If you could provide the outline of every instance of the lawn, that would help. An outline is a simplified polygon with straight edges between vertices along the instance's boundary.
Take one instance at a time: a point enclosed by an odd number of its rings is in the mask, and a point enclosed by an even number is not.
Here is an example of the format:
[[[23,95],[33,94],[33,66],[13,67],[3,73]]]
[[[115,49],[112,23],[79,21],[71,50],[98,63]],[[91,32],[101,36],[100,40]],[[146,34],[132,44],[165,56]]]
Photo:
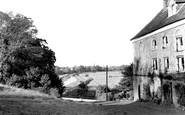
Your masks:
[[[176,108],[164,107],[157,105],[149,103],[144,103],[136,102],[128,104],[124,104],[124,102],[122,102],[116,105],[107,105],[103,105],[99,103],[97,105],[96,103],[78,102],[66,101],[61,99],[43,98],[18,97],[6,96],[0,96],[0,115],[185,115],[185,112],[177,109]]]
[[[173,107],[164,107],[151,103],[132,102],[124,101],[120,101],[114,102],[116,101],[108,102],[80,102],[68,101],[64,100],[61,98],[57,99],[49,96],[45,94],[42,94],[36,91],[20,89],[0,84],[0,115],[185,115],[185,112]]]

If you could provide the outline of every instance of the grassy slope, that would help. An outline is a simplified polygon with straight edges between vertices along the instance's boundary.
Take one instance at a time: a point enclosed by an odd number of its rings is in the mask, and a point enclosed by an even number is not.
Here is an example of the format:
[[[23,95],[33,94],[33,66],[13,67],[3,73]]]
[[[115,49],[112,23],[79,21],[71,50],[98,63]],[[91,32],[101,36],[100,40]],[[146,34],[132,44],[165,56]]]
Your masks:
[[[124,102],[122,102],[117,105],[102,105],[93,103],[79,102],[63,101],[65,100],[52,98],[50,96],[35,91],[20,89],[0,84],[0,115],[52,115],[104,115],[185,115],[185,112],[179,110],[174,108],[166,108],[149,103],[141,103],[137,102],[129,104],[124,104]]]
[[[145,103],[147,104],[137,102],[129,104],[123,105],[105,105],[93,104],[82,102],[76,102],[64,101],[60,99],[43,99],[35,98],[37,99],[24,98],[18,97],[20,98],[12,98],[8,97],[4,98],[0,97],[0,115],[185,115],[185,112],[183,111],[178,110],[174,108],[167,108],[148,103]]]
[[[23,89],[10,86],[6,85],[0,84],[0,94],[1,96],[4,95],[21,96],[25,96],[30,97],[32,96],[37,97],[49,97],[47,98],[51,97],[49,95],[38,92],[39,91],[27,90]]]

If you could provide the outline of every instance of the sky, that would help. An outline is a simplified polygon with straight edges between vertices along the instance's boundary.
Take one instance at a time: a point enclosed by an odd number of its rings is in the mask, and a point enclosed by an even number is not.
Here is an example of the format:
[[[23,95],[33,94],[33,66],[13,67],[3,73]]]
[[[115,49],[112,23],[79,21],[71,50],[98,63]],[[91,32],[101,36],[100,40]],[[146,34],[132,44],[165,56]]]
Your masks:
[[[39,32],[38,37],[42,38],[47,40],[49,47],[55,52],[56,60],[55,65],[62,67],[69,66],[69,67],[81,65],[87,66],[92,65],[98,65],[103,66],[107,65],[111,66],[115,65],[116,66],[130,64],[133,60],[133,53],[132,42],[129,40],[133,37],[148,23],[152,20],[157,13],[162,9],[163,5],[163,0],[2,0],[1,3],[0,11],[4,12],[8,12],[12,11],[15,13],[19,13],[24,15],[33,19],[36,26]]]

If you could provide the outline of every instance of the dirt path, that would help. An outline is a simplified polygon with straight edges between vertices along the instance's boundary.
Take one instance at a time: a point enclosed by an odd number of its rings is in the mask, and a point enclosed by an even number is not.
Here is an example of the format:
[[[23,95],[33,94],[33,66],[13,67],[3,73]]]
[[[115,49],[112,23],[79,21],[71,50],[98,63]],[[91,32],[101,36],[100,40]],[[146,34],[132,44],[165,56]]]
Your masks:
[[[0,96],[0,115],[185,115],[185,112],[179,110],[174,108],[166,108],[149,103],[141,103],[137,102],[126,104],[118,104],[114,103],[114,105],[111,105],[110,102],[106,106],[105,101],[103,104],[99,103],[76,102],[69,101],[65,101],[60,99],[36,98],[20,97],[4,96]]]

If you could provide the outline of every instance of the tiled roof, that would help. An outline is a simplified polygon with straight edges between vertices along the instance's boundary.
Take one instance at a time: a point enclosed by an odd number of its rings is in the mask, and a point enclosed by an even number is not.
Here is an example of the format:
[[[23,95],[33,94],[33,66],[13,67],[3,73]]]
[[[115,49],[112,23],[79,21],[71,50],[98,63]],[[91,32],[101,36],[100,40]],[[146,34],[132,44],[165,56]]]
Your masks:
[[[182,7],[178,13],[170,17],[168,17],[168,11],[166,8],[164,11],[164,9],[159,12],[150,23],[147,24],[136,36],[131,39],[132,40],[136,39],[143,36],[153,32],[159,29],[171,24],[179,21],[185,19],[185,5],[181,4],[178,6],[182,6]],[[179,2],[184,2],[185,0],[175,0]]]

